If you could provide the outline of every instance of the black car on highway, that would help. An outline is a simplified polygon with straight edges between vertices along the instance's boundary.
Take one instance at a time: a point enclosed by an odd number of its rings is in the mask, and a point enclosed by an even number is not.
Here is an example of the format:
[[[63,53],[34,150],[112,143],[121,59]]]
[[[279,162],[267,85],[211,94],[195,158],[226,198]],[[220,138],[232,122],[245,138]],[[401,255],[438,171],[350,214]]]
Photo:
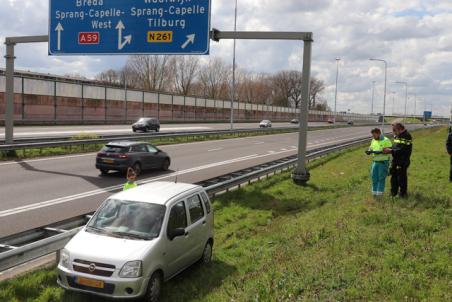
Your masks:
[[[140,131],[146,132],[152,130],[158,132],[160,131],[160,123],[158,119],[156,118],[140,118],[137,122],[132,125],[132,128],[133,132]]]
[[[132,167],[138,176],[143,170],[158,169],[166,171],[169,167],[171,162],[169,155],[156,147],[150,144],[142,142],[122,141],[117,142],[110,142],[99,151],[96,158],[96,168],[100,170],[102,174],[106,174],[111,170],[115,171],[126,172],[129,167]]]

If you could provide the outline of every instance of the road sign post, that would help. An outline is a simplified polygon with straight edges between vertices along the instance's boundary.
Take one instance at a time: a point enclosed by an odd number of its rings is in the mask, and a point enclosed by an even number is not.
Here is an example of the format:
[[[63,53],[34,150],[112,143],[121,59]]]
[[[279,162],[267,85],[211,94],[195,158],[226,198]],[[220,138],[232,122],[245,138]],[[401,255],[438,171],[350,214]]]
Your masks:
[[[144,0],[74,0],[70,1],[50,0],[49,11],[49,55],[103,54],[208,54],[210,41],[210,0],[170,1]]]

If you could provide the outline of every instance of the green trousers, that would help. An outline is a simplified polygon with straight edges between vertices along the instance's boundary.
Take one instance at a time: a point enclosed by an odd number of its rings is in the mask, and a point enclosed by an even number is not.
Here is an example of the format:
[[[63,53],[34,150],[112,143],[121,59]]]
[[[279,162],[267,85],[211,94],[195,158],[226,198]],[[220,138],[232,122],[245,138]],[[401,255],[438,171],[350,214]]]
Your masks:
[[[372,190],[372,195],[383,195],[385,188],[386,177],[388,176],[389,162],[390,161],[373,161],[371,167]]]

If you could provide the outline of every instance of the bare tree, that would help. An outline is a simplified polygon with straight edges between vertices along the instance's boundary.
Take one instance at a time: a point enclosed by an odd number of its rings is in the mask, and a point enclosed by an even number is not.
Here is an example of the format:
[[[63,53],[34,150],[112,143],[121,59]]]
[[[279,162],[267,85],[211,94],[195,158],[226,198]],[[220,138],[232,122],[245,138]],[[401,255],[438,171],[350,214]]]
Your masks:
[[[311,78],[310,85],[310,104],[309,108],[315,108],[317,105],[317,99],[319,95],[320,94],[325,90],[325,86],[323,81],[315,78]]]
[[[169,85],[170,67],[169,69],[170,56],[144,55],[135,55],[130,57],[129,58],[126,67],[133,73],[135,73],[140,82],[139,85],[143,89],[155,91],[164,91]]]
[[[191,93],[192,91],[194,81],[195,81],[199,71],[199,58],[194,56],[178,56],[174,58],[173,64],[174,72],[174,80],[175,91],[180,94],[187,95]]]
[[[245,71],[240,70],[237,77],[238,81],[238,92],[239,100],[244,102],[253,103],[266,104],[271,102],[272,89],[271,84],[267,75],[263,74],[255,74]]]
[[[230,68],[219,58],[215,58],[209,60],[208,64],[202,67],[200,73],[199,78],[204,95],[209,98],[216,99],[223,98],[227,98],[228,94],[228,84],[230,76]]]
[[[120,73],[117,71],[112,69],[108,69],[110,70],[107,70],[98,74],[95,78],[99,81],[100,81],[106,84],[118,84],[120,81]]]

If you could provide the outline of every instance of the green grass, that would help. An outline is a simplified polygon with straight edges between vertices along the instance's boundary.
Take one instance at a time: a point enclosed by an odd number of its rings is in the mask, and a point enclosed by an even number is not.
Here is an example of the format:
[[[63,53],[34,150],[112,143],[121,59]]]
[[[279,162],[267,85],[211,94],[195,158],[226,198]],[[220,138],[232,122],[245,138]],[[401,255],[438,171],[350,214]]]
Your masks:
[[[221,196],[214,201],[216,233],[213,264],[205,267],[194,266],[166,284],[164,288],[163,301],[357,301],[452,301],[452,268],[451,264],[452,248],[451,213],[452,185],[447,182],[449,160],[444,153],[445,130],[429,129],[413,133],[415,138],[414,153],[409,173],[410,181],[410,197],[405,200],[386,196],[376,201],[370,196],[369,159],[361,148],[332,155],[311,164],[312,179],[307,187],[297,187],[291,182],[289,174],[285,173]],[[51,268],[0,284],[0,301],[105,301],[95,297],[65,292],[56,286],[55,269]]]
[[[52,156],[87,153],[99,151],[105,144],[92,144],[90,145],[73,145],[57,147],[37,148],[33,148],[18,150],[13,154],[6,152],[0,152],[0,161],[17,160]],[[142,140],[158,146],[176,144],[205,141],[231,139],[243,137],[249,137],[269,135],[289,133],[298,131],[298,128],[287,130],[273,128],[263,132],[250,130],[249,132],[239,133],[213,135],[215,134],[202,135],[184,136],[169,138],[144,139]],[[82,140],[99,138],[97,135],[87,134],[83,132],[71,138],[71,140]],[[308,131],[323,130],[334,128],[341,128],[346,126],[326,126],[324,127],[310,127]]]

